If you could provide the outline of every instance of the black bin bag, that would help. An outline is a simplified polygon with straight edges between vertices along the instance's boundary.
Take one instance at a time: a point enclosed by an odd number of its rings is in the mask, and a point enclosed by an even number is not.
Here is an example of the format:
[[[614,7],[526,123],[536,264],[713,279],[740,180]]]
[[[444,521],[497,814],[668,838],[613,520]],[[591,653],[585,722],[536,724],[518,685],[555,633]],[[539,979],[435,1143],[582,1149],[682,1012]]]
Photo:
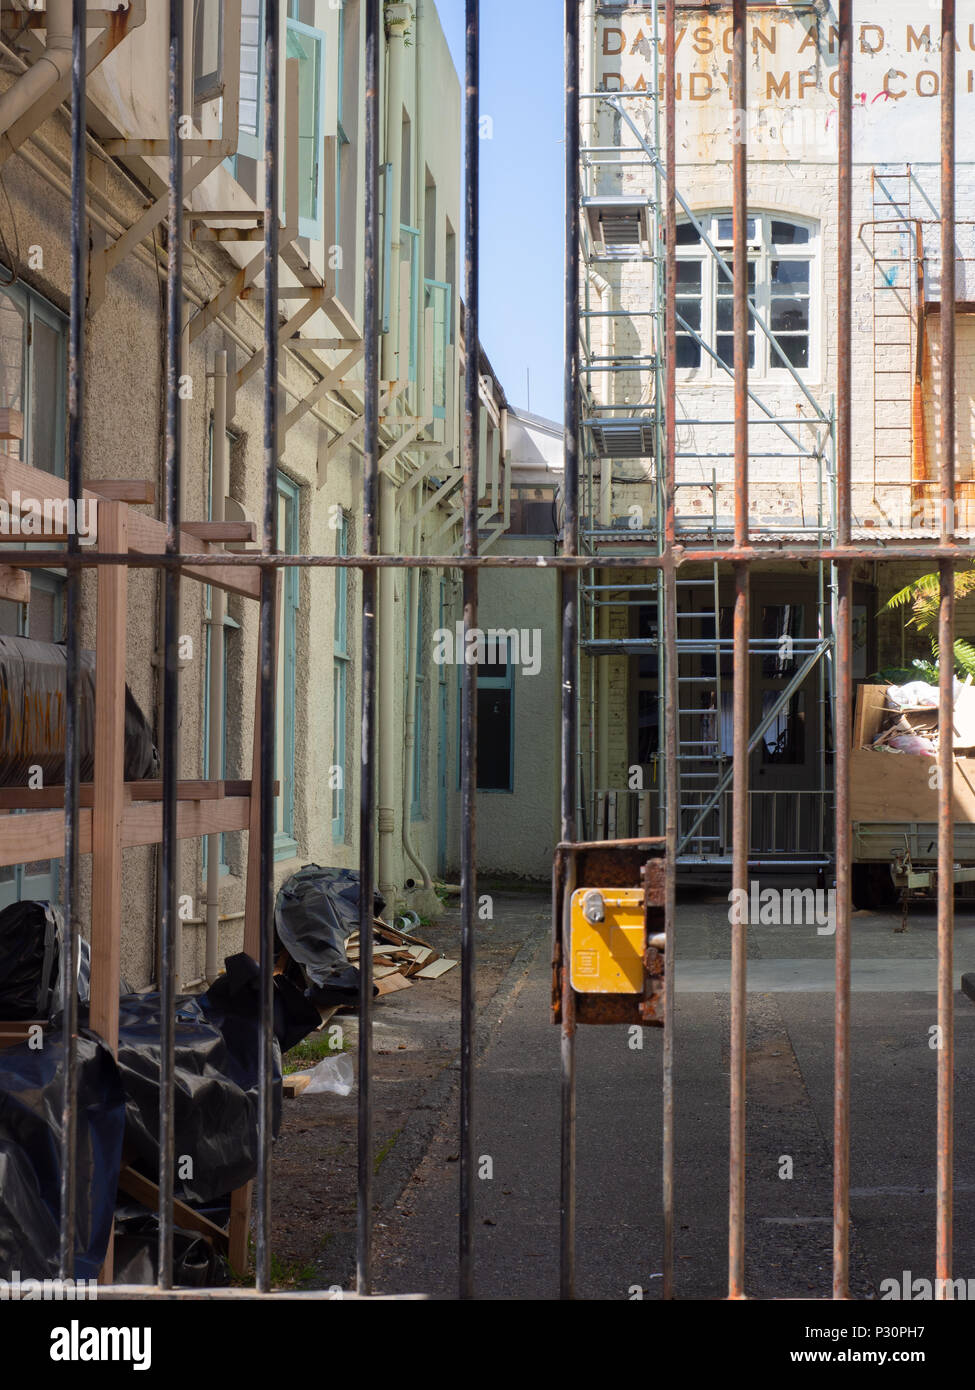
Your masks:
[[[177,999],[175,1039],[175,1193],[191,1204],[204,1203],[231,1192],[256,1176],[258,1164],[257,1142],[259,1027],[256,1009],[233,1012],[203,995]],[[137,1171],[158,1182],[159,1158],[160,999],[154,994],[131,994],[120,999],[119,1062],[127,1104],[126,1142]],[[281,1110],[281,1050],[274,1044],[273,1133],[279,1132]]]
[[[58,1276],[60,1208],[60,1133],[63,1049],[59,1032],[51,1029],[38,1050],[24,1043],[0,1050],[0,1277],[10,1280],[18,1270],[21,1278],[50,1279]],[[77,1043],[78,1071],[76,1225],[76,1278],[95,1279],[105,1256],[112,1225],[125,1125],[125,1099],[113,1054],[94,1035],[81,1034]]]
[[[359,925],[360,882],[358,872],[309,864],[288,879],[279,890],[275,904],[275,954],[283,947],[304,976],[307,998],[319,1008],[357,1003],[359,991],[359,972],[347,959],[346,942]],[[378,891],[374,896],[373,913],[379,916],[386,904]]]
[[[0,912],[0,1018],[7,1020],[45,1019],[60,1008],[60,955],[64,935],[62,914],[57,906],[47,901],[24,900],[9,905]],[[89,995],[90,949],[88,942],[81,938],[78,955],[79,967],[78,985],[79,1001],[86,1003]]]

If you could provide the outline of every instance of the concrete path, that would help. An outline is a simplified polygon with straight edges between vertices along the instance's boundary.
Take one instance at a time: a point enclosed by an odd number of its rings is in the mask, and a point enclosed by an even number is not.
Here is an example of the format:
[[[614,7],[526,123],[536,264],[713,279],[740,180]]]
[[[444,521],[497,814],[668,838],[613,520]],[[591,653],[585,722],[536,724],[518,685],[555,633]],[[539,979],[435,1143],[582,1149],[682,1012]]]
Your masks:
[[[832,1283],[832,939],[794,928],[754,928],[750,934],[747,1288],[753,1297],[828,1297]],[[922,912],[906,935],[894,934],[895,917],[857,916],[854,972],[852,1133],[853,1285],[858,1297],[875,1297],[884,1278],[933,1275],[935,1052],[928,1043],[935,1018],[933,917]],[[540,936],[538,952],[495,1029],[477,1068],[477,1151],[487,1176],[477,1184],[477,1294],[484,1299],[550,1299],[558,1293],[559,1033],[548,1021],[550,985],[547,940]],[[581,1028],[578,1046],[578,1293],[588,1299],[658,1298],[660,1289],[660,1033],[645,1029],[642,1049],[632,1047],[625,1028]],[[727,1249],[728,963],[730,944],[726,902],[698,898],[681,901],[676,1032],[677,1116],[677,1290],[683,1298],[721,1298],[725,1294]],[[456,1297],[457,1205],[456,1114],[445,1118],[399,1202],[379,1219],[377,1285],[382,1292],[422,1291],[445,1298]],[[975,1005],[957,995],[955,1274],[975,1279]],[[958,932],[958,958],[973,959],[975,916],[961,914]]]

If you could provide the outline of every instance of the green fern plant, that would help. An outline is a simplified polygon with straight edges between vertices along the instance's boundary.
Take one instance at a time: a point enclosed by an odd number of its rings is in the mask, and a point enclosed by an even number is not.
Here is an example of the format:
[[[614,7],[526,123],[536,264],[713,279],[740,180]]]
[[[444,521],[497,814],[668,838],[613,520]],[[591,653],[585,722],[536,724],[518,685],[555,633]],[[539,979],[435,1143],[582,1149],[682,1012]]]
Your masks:
[[[914,613],[907,624],[929,634],[933,661],[937,663],[939,656],[937,639],[929,630],[937,623],[940,598],[940,577],[936,572],[915,579],[888,598],[884,606],[886,612],[910,607]],[[954,641],[954,661],[957,672],[962,676],[975,675],[975,647],[962,637]],[[956,600],[962,599],[975,592],[975,568],[955,573],[954,590]]]

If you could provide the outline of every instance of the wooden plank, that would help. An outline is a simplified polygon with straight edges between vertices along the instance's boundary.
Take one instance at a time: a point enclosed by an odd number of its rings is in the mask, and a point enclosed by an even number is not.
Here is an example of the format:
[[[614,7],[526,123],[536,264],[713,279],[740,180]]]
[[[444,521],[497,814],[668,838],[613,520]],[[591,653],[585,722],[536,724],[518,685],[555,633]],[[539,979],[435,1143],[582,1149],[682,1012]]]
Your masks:
[[[218,1251],[227,1255],[229,1248],[228,1232],[177,1198],[173,1202],[175,1225],[181,1229],[193,1231],[207,1238]],[[118,1187],[123,1192],[154,1213],[159,1209],[159,1186],[126,1164],[120,1171]]]
[[[98,569],[95,680],[94,787],[92,811],[91,958],[91,1026],[117,1055],[121,925],[122,840],[121,832],[124,803],[124,750],[127,596],[127,568],[109,564]],[[107,503],[100,509],[99,544],[112,553],[127,553],[126,507],[119,503]]]
[[[17,809],[38,810],[50,808],[63,808],[65,789],[61,784],[40,788],[0,787],[0,811]],[[177,801],[215,800],[225,797],[250,797],[250,780],[225,780],[183,779],[177,785]],[[155,780],[125,782],[126,803],[162,800],[162,782]],[[91,807],[93,797],[93,783],[81,783],[79,790],[81,807]],[[274,785],[276,794],[280,784],[276,781]]]
[[[24,436],[24,418],[22,412],[10,407],[2,407],[0,411],[0,439],[21,440]]]
[[[25,496],[43,497],[58,501],[70,497],[67,481],[32,467],[0,450],[0,495],[10,504],[14,490]],[[204,568],[186,566],[181,571],[185,576],[252,598],[258,598],[260,591],[260,575],[249,567],[231,568],[220,566]],[[166,551],[167,531],[164,523],[141,512],[131,511],[127,516],[129,545],[132,551],[142,554],[162,554]],[[184,553],[200,553],[200,543],[181,529],[180,546]],[[85,487],[83,495],[90,502],[100,502],[99,494]]]
[[[254,542],[256,538],[256,523],[249,521],[204,521],[200,522],[183,522],[182,530],[195,538],[212,542]]]
[[[458,964],[456,960],[441,958],[419,971],[415,977],[417,979],[436,979],[446,973]]]
[[[0,866],[19,864],[42,858],[60,858],[64,851],[64,810],[44,810],[0,815]],[[227,797],[214,800],[182,802],[177,806],[177,832],[180,839],[248,829],[250,797]],[[122,848],[159,843],[161,839],[161,803],[139,802],[125,807],[122,820]],[[90,854],[92,838],[92,809],[83,807],[78,818],[79,853]]]
[[[9,565],[3,564],[0,568],[0,599],[18,603],[30,603],[30,576],[29,571]]]
[[[398,971],[392,975],[374,980],[379,997],[412,987],[412,982]]]
[[[310,1083],[310,1072],[300,1072],[288,1075],[283,1078],[283,1098],[295,1098],[303,1092]]]
[[[101,479],[87,481],[87,488],[98,494],[100,499],[125,503],[131,505],[155,505],[156,491],[154,483],[148,480]]]

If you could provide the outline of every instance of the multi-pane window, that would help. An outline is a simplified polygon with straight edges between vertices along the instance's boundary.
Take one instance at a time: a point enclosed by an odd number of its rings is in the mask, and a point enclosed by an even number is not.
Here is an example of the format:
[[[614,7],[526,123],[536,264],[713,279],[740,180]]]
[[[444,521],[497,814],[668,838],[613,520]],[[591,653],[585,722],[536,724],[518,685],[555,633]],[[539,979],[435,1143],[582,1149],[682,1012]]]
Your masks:
[[[192,48],[194,101],[197,106],[221,96],[223,89],[222,71],[223,57],[223,0],[193,0],[193,44]]]
[[[433,310],[433,340],[432,344],[433,390],[432,411],[435,419],[445,419],[447,400],[447,369],[448,351],[451,340],[452,287],[448,284],[428,278],[425,282],[425,306]]]
[[[314,239],[322,239],[322,168],[324,117],[324,36],[322,32],[293,18],[287,20],[287,58],[298,61],[298,196],[299,234]]]
[[[764,212],[747,218],[748,264],[748,294],[785,358],[785,364],[765,335],[749,320],[749,369],[760,377],[788,371],[786,364],[803,371],[816,367],[815,296],[818,236],[814,225]],[[698,377],[718,377],[734,365],[732,281],[724,274],[693,223],[684,220],[677,227],[677,368]],[[729,213],[696,215],[709,239],[730,267],[732,259],[732,219]]]
[[[297,157],[299,166],[297,179],[299,234],[317,240],[323,237],[323,186],[322,171],[324,128],[325,62],[325,37],[322,31],[303,21],[300,16],[305,10],[313,16],[314,6],[305,7],[291,0],[286,23],[285,61],[294,59],[298,63]],[[253,159],[263,159],[263,44],[264,0],[242,0],[240,68],[240,95],[238,137],[238,155]],[[287,149],[282,147],[282,167],[287,181]],[[287,130],[287,121],[282,118],[282,131]]]
[[[335,595],[333,641],[333,729],[332,752],[332,820],[333,842],[344,843],[346,832],[346,785],[348,768],[347,715],[350,654],[349,647],[349,604],[348,569],[343,567],[334,569]],[[336,532],[336,554],[349,555],[349,521],[343,514]]]
[[[0,407],[13,409],[23,416],[23,438],[0,440],[0,449],[38,469],[64,477],[65,469],[65,320],[53,307],[19,283],[0,286]]]
[[[342,259],[337,271],[338,298],[346,307],[355,312],[356,264],[355,250],[358,224],[358,200],[356,194],[358,124],[359,114],[359,17],[358,0],[345,0],[339,22],[336,185],[335,208],[335,242],[342,250]]]
[[[260,157],[260,146],[263,129],[262,111],[263,103],[263,0],[242,0],[238,150],[240,154],[255,159]]]

